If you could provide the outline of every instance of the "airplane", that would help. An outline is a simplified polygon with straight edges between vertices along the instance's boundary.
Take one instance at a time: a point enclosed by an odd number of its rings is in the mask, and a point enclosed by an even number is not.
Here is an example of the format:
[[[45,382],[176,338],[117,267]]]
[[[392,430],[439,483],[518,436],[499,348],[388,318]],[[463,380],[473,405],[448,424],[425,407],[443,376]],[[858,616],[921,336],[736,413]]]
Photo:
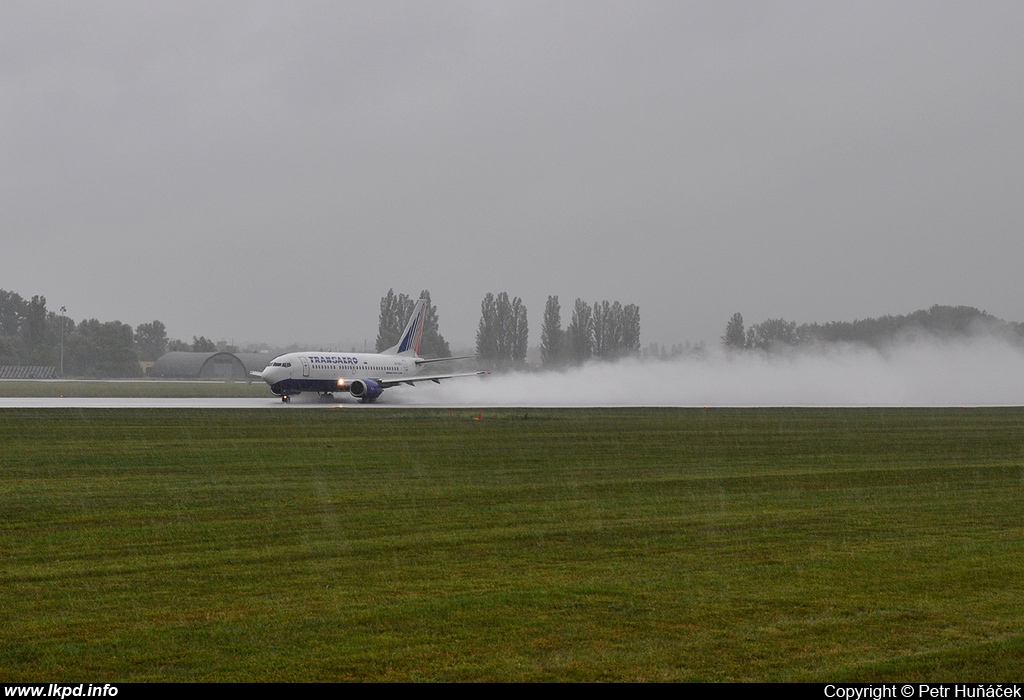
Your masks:
[[[430,381],[439,384],[440,380],[458,377],[488,375],[487,371],[453,374],[417,376],[422,367],[430,363],[471,358],[467,357],[424,359],[419,356],[427,305],[426,299],[420,298],[415,305],[411,316],[396,345],[380,353],[301,352],[284,354],[273,359],[262,372],[250,372],[251,376],[260,378],[268,384],[272,393],[280,397],[284,403],[302,392],[317,392],[324,397],[339,392],[347,392],[364,403],[372,403],[381,395],[384,389],[404,384],[411,386],[418,382]]]

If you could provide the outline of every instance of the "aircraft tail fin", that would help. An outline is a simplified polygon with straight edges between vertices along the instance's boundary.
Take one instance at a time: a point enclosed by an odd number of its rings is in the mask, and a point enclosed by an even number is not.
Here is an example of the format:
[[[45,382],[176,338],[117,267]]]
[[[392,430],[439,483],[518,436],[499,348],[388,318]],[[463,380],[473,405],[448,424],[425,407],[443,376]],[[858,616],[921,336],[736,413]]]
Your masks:
[[[410,318],[400,337],[398,344],[384,351],[384,354],[391,354],[419,356],[425,320],[427,301],[421,297],[416,303]]]

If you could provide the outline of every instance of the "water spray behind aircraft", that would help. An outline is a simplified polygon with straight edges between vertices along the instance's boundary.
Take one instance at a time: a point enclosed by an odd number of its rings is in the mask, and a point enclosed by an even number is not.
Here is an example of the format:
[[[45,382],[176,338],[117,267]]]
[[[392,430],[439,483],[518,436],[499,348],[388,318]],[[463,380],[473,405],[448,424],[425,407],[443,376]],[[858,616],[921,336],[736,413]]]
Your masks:
[[[895,344],[881,350],[853,344],[790,351],[778,354],[713,352],[705,359],[685,358],[662,361],[627,360],[615,363],[595,363],[562,371],[524,372],[490,376],[478,382],[422,387],[402,395],[401,402],[474,406],[947,406],[1024,405],[1024,350],[1000,337],[982,336],[947,341],[917,340]]]

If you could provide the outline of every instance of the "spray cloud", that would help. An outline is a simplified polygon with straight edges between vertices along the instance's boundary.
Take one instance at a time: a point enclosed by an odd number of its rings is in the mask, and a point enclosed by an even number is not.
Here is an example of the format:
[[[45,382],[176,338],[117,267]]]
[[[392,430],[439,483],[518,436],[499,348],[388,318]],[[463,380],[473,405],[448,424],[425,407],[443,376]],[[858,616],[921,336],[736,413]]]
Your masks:
[[[489,376],[480,380],[460,379],[401,392],[391,391],[387,399],[396,403],[486,406],[966,406],[1024,404],[1024,349],[997,336],[978,336],[945,341],[920,338],[892,344],[880,350],[861,345],[843,344],[779,353],[748,352],[729,354],[715,351],[703,359],[688,357],[665,361],[628,360],[616,363],[595,363],[563,371],[524,372]]]

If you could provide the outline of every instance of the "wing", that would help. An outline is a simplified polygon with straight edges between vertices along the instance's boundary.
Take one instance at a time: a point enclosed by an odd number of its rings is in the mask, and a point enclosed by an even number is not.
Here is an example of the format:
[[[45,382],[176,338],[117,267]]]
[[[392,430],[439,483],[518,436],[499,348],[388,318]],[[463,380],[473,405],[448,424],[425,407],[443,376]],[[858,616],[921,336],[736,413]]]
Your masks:
[[[467,359],[477,359],[477,356],[460,356],[458,357],[448,357],[428,359],[416,358],[414,361],[417,366],[430,363],[453,361]]]
[[[460,377],[481,376],[489,375],[490,373],[486,371],[478,371],[474,372],[453,374],[437,375],[411,376],[406,378],[390,380],[381,379],[375,380],[380,383],[381,387],[386,388],[394,387],[403,384],[414,386],[416,383],[429,381],[439,384],[440,380]]]

